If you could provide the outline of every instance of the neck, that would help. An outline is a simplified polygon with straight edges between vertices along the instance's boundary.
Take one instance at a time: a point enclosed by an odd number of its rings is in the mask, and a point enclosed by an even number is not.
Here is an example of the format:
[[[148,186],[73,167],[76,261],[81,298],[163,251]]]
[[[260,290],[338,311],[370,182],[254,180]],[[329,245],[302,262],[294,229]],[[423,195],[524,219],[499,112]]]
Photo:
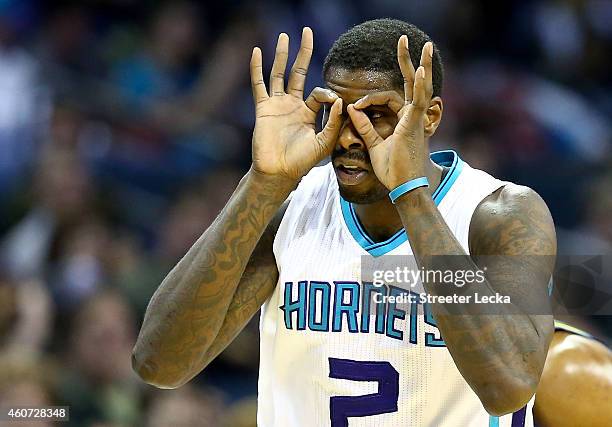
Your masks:
[[[368,235],[376,242],[384,241],[394,235],[397,231],[403,227],[401,219],[395,207],[387,196],[380,200],[369,204],[354,204],[355,212]],[[433,193],[440,183],[443,168],[430,160],[427,166],[427,178],[430,184],[429,190]]]

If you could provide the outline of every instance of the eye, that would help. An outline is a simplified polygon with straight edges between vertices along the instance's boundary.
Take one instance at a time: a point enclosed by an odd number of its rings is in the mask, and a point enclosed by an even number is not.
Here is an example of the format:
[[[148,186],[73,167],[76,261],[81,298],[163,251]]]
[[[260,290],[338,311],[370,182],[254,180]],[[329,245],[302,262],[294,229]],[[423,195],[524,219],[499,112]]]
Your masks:
[[[383,113],[379,111],[372,111],[372,112],[368,114],[370,119],[373,120],[375,120],[383,117]]]

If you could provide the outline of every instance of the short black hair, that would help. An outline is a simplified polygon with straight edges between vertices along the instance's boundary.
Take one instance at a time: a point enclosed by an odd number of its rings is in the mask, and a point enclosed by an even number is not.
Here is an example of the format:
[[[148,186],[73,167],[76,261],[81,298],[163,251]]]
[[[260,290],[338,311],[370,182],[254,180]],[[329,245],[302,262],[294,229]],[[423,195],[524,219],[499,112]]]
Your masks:
[[[413,24],[394,19],[384,18],[367,21],[353,27],[344,33],[336,40],[325,58],[323,69],[323,77],[326,78],[328,71],[335,67],[350,70],[361,69],[391,73],[393,81],[398,87],[403,87],[403,79],[397,58],[397,45],[399,38],[403,35],[407,35],[410,56],[415,69],[419,67],[422,49],[426,42],[432,41],[428,35]],[[432,65],[432,74],[433,96],[441,96],[443,80],[443,66],[438,48],[434,45],[434,51]]]

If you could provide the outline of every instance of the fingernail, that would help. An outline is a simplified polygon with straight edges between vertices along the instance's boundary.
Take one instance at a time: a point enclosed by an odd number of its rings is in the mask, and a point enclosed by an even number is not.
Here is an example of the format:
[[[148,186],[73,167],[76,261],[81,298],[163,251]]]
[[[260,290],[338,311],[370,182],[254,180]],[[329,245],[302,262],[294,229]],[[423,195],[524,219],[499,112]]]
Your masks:
[[[429,54],[430,58],[433,58],[434,49],[433,47],[433,43],[431,42],[429,42],[430,46],[429,47]]]

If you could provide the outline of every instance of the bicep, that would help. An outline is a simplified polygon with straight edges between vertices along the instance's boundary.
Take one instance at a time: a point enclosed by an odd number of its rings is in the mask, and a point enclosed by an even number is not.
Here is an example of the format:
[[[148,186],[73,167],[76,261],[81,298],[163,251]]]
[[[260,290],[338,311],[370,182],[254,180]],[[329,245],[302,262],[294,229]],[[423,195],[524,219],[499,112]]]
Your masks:
[[[526,187],[509,184],[485,199],[478,207],[472,219],[469,237],[470,254],[478,266],[482,268],[486,267],[486,274],[492,287],[501,294],[510,296],[512,302],[529,315],[543,315],[549,313],[548,283],[553,272],[556,253],[556,240],[553,220],[545,203],[536,192]],[[541,327],[552,334],[552,318],[545,316],[532,316]]]

